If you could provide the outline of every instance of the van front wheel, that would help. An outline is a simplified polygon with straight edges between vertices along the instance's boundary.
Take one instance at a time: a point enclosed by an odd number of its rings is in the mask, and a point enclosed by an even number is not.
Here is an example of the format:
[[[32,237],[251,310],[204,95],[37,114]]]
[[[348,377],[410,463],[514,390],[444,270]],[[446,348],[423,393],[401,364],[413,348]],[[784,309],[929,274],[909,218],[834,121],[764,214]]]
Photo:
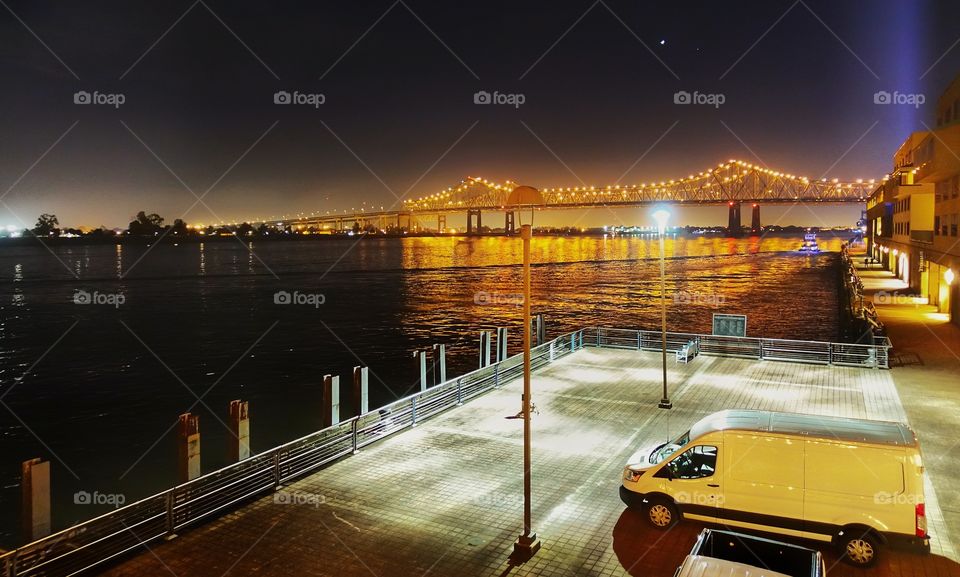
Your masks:
[[[839,541],[841,549],[842,559],[852,565],[860,567],[870,567],[876,562],[879,549],[879,541],[870,533],[860,534],[856,530],[842,537]]]
[[[676,507],[671,503],[662,499],[656,499],[646,504],[644,508],[648,522],[654,527],[660,529],[667,529],[676,523],[678,519],[678,513]]]

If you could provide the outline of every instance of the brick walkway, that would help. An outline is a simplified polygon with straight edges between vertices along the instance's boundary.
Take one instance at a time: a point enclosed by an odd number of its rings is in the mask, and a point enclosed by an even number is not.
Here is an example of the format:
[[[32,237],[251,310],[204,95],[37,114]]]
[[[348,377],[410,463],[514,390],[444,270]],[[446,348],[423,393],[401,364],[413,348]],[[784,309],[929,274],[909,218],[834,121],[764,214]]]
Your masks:
[[[625,509],[617,495],[622,464],[637,447],[674,437],[703,415],[725,408],[761,408],[898,420],[904,415],[889,371],[701,357],[689,365],[669,365],[674,411],[656,409],[660,394],[659,354],[588,348],[545,368],[534,375],[535,402],[541,413],[534,418],[534,526],[543,538],[543,549],[528,563],[515,567],[507,560],[521,520],[522,421],[504,418],[520,410],[518,381],[378,444],[288,486],[278,495],[261,498],[233,513],[183,533],[178,539],[157,546],[106,571],[111,576],[327,575],[420,576],[525,575],[615,575],[672,576],[701,526],[684,521],[665,534],[648,528],[634,513]],[[854,570],[831,559],[829,575],[929,575],[960,576],[960,565],[944,557],[885,552],[878,567],[870,571]]]
[[[935,308],[920,301],[913,302],[905,292],[907,286],[890,273],[875,266],[859,270],[866,294],[874,303],[894,346],[891,356],[891,374],[903,403],[907,417],[921,440],[926,466],[948,529],[955,543],[960,536],[960,483],[956,482],[956,459],[960,457],[960,437],[957,432],[960,409],[960,327],[948,322],[946,315],[937,313]],[[931,531],[945,531],[942,527],[931,527]]]

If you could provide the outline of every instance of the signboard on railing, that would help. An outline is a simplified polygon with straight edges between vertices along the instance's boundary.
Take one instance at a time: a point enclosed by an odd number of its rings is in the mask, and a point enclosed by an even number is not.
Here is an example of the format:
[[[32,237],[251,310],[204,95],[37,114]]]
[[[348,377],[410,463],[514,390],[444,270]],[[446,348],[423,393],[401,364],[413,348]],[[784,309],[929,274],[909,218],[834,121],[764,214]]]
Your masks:
[[[721,336],[746,337],[746,333],[747,315],[713,314],[713,324],[712,335]]]

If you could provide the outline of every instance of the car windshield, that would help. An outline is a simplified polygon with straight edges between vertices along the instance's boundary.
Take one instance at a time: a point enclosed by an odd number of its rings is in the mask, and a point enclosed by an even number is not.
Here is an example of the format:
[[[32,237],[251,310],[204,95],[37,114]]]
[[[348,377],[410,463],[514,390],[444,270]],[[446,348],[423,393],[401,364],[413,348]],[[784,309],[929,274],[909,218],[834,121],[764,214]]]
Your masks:
[[[672,441],[660,446],[651,453],[649,460],[650,464],[657,464],[662,461],[687,444],[690,439],[690,432],[689,430]]]

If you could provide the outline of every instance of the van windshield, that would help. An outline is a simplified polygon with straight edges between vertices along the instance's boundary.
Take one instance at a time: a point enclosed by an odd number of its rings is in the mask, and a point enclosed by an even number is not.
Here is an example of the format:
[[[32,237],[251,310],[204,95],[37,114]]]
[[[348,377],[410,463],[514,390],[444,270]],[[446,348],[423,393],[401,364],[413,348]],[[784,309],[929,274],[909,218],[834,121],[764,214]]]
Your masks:
[[[649,462],[656,465],[690,442],[690,431],[688,430],[676,439],[658,447],[652,452],[649,458]]]

